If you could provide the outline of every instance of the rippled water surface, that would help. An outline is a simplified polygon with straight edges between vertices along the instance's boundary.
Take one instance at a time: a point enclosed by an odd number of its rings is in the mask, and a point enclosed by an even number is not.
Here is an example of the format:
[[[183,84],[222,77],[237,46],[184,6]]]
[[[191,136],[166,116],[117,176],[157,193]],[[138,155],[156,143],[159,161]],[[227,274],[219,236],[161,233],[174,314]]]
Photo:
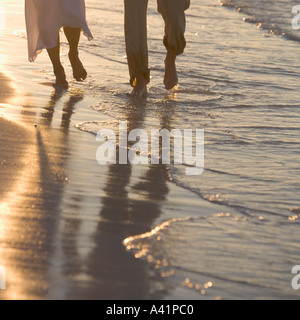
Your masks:
[[[199,177],[187,177],[182,166],[171,166],[168,171],[171,181],[210,202],[223,204],[227,206],[228,215],[207,216],[199,209],[199,216],[185,221],[185,212],[181,212],[183,220],[172,221],[152,234],[127,240],[127,246],[136,256],[147,260],[173,283],[181,283],[184,287],[209,296],[262,298],[260,297],[294,297],[290,287],[290,269],[297,261],[298,244],[299,184],[300,169],[299,86],[300,59],[299,34],[291,28],[293,1],[236,1],[227,2],[205,1],[192,1],[192,6],[187,15],[187,34],[188,46],[185,54],[178,59],[180,86],[172,95],[165,95],[162,85],[164,49],[161,42],[163,27],[160,16],[156,13],[154,0],[149,3],[149,43],[152,80],[149,96],[142,110],[132,110],[131,116],[139,118],[142,126],[148,128],[154,126],[173,128],[205,128],[205,173]],[[91,5],[90,16],[96,38],[93,46],[85,49],[92,54],[112,62],[122,70],[126,68],[126,62],[121,53],[123,46],[123,35],[116,18],[108,32],[102,32],[103,21],[95,22],[96,7],[118,17],[122,14],[104,3]],[[102,95],[96,110],[106,113],[118,120],[128,120],[128,113],[124,112],[123,97],[125,88],[111,85],[119,81],[118,73],[115,78],[111,78],[113,83],[106,83],[95,75],[94,93]],[[110,45],[109,53],[103,49],[104,43]],[[210,280],[216,287],[206,285]]]
[[[300,93],[299,89],[300,59],[300,33],[291,28],[291,11],[296,1],[255,1],[237,0],[225,1],[193,0],[187,15],[187,48],[185,54],[178,58],[178,71],[181,85],[170,94],[165,91],[162,85],[165,50],[162,43],[163,31],[163,22],[156,10],[156,1],[149,1],[148,22],[149,53],[152,79],[147,100],[133,104],[126,95],[129,90],[123,31],[123,3],[118,0],[86,0],[89,23],[95,39],[91,43],[81,41],[81,53],[91,74],[83,89],[97,102],[88,109],[88,114],[77,114],[77,128],[89,134],[91,139],[103,125],[102,116],[108,116],[110,120],[105,123],[106,128],[115,128],[116,121],[126,120],[132,129],[136,126],[150,130],[156,128],[205,129],[205,172],[202,176],[191,177],[185,176],[185,166],[169,166],[166,171],[169,181],[210,203],[220,204],[220,211],[209,215],[200,207],[176,213],[173,219],[155,227],[152,232],[128,237],[123,244],[132,255],[147,262],[153,272],[176,297],[210,298],[297,298],[297,293],[291,289],[291,268],[299,262],[299,247],[300,132]],[[50,80],[51,76],[48,68],[41,73]],[[65,41],[62,50],[65,57],[67,48]]]

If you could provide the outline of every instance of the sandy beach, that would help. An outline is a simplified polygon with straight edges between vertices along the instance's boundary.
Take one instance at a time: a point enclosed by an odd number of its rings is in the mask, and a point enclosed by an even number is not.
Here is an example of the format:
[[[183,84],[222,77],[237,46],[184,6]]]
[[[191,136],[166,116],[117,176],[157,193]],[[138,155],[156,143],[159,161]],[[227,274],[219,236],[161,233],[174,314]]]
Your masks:
[[[296,195],[299,188],[299,98],[298,82],[300,49],[297,43],[246,22],[238,8],[209,1],[195,1],[188,13],[187,52],[178,59],[180,86],[170,93],[163,88],[165,50],[162,43],[163,22],[156,10],[156,1],[149,2],[149,40],[151,76],[147,100],[133,99],[126,94],[130,91],[124,43],[123,8],[105,1],[86,0],[89,25],[95,38],[91,43],[83,36],[80,43],[80,54],[89,75],[86,81],[78,83],[72,77],[66,39],[62,33],[61,56],[70,86],[68,90],[53,89],[54,78],[51,64],[45,51],[32,63],[28,63],[23,0],[0,3],[6,11],[6,26],[0,32],[0,265],[6,268],[6,290],[0,290],[0,300],[63,300],[67,299],[118,300],[159,300],[270,299],[298,299],[299,293],[291,288],[291,269],[298,261],[299,202]],[[128,131],[138,128],[149,130],[154,128],[205,129],[205,173],[191,178],[185,175],[185,166],[167,165],[99,165],[95,157],[100,144],[96,139],[97,131],[103,128],[115,130],[119,121],[127,121]]]
[[[169,182],[165,166],[152,166],[135,169],[128,165],[99,168],[95,160],[95,143],[89,136],[71,129],[71,118],[77,103],[83,103],[84,97],[76,91],[53,92],[45,106],[45,112],[38,118],[30,110],[34,105],[24,107],[22,120],[20,124],[1,118],[1,230],[0,234],[1,248],[1,264],[6,266],[7,274],[7,290],[1,292],[1,299],[159,299],[176,297],[177,293],[174,289],[170,293],[161,288],[160,281],[153,280],[147,263],[135,259],[122,243],[127,237],[148,232],[161,221],[170,219],[180,215],[187,210],[196,210],[200,203],[205,213],[220,210],[207,205],[195,196],[178,188]],[[68,96],[63,108],[61,123],[59,130],[50,127],[56,105],[63,95]],[[126,189],[128,185],[134,186],[134,198],[130,197]],[[187,292],[186,298],[193,298],[194,294]],[[3,77],[3,86],[8,83],[8,79]],[[179,195],[185,198],[178,201]],[[138,177],[143,176],[142,183]],[[136,125],[132,118],[132,126]],[[191,201],[195,207],[190,206]]]
[[[1,178],[0,193],[1,198],[5,198],[5,194],[13,188],[18,178],[17,177],[21,170],[23,165],[22,161],[23,155],[30,141],[30,135],[26,129],[14,122],[8,120],[0,116],[1,137],[0,152],[0,174]],[[2,74],[0,72],[0,103],[5,103],[11,97],[14,95],[14,91],[10,84],[11,80]]]
[[[131,236],[146,233],[161,222],[180,217],[182,212],[193,214],[193,210],[198,211],[200,203],[204,213],[220,211],[219,206],[214,207],[186,191],[169,182],[166,166],[150,166],[134,168],[130,165],[100,167],[95,160],[97,145],[90,136],[76,130],[72,124],[72,116],[80,107],[84,107],[91,102],[85,99],[82,90],[74,88],[68,91],[58,91],[46,86],[46,91],[38,101],[44,103],[43,112],[38,116],[32,110],[40,107],[31,102],[21,107],[21,113],[14,122],[1,117],[1,215],[0,248],[1,264],[5,266],[7,274],[7,290],[1,292],[1,299],[160,299],[182,297],[181,288],[178,294],[175,287],[170,292],[162,287],[160,279],[156,280],[147,263],[136,259],[123,245],[123,240]],[[3,84],[2,88],[6,95],[10,90],[11,94],[1,101],[2,110],[6,111],[9,106],[15,109],[20,107],[7,104],[14,99],[19,100],[18,94],[8,85],[14,81],[2,76]],[[128,118],[131,128],[137,127],[139,119],[134,116]],[[197,294],[186,291],[185,298],[196,299]],[[61,116],[60,124],[52,128],[52,123],[58,124],[57,113]],[[133,194],[127,191],[128,186],[134,189]],[[49,91],[48,101],[44,98]],[[128,108],[135,107],[129,103]],[[102,121],[109,119],[103,116]]]
[[[156,278],[147,262],[136,259],[132,253],[127,251],[122,241],[128,237],[148,232],[163,221],[180,217],[182,212],[197,210],[199,201],[203,204],[205,212],[214,213],[217,209],[201,200],[197,196],[170,183],[166,166],[147,166],[134,168],[130,165],[102,167],[97,164],[95,156],[98,146],[94,138],[75,128],[82,115],[92,119],[93,111],[88,107],[99,101],[84,93],[90,85],[72,83],[69,90],[56,90],[51,87],[53,76],[45,53],[39,57],[40,64],[26,64],[26,43],[21,34],[14,42],[8,44],[4,55],[5,67],[12,79],[1,74],[1,105],[0,132],[1,138],[0,237],[0,262],[6,269],[6,290],[0,292],[1,299],[13,300],[48,299],[162,299],[182,296],[182,288],[169,290],[161,282],[161,277]],[[130,128],[137,128],[140,122],[140,102],[128,99],[124,112]],[[112,122],[113,118],[104,114],[96,120]],[[186,298],[197,298],[197,293],[186,291]],[[116,72],[113,60],[108,67],[112,72]],[[41,68],[46,68],[46,81],[42,75]],[[17,70],[18,60],[25,64]],[[20,48],[12,57],[15,46]],[[23,11],[19,8],[15,14],[19,14]]]

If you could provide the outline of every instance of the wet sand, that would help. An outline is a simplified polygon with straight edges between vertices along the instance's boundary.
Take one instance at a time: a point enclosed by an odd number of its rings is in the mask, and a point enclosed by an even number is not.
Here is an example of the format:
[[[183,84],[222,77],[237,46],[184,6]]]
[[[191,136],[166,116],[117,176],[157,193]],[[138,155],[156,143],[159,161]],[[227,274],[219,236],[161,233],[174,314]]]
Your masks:
[[[6,192],[10,190],[13,186],[15,182],[18,172],[22,167],[22,155],[26,146],[29,142],[29,135],[27,131],[23,128],[17,124],[0,117],[0,141],[1,139],[0,148],[0,175],[1,179],[0,190],[0,199],[4,197]],[[13,89],[10,85],[10,80],[4,75],[0,73],[0,103],[5,103],[14,93]]]
[[[224,298],[239,285],[244,297],[252,291],[255,298],[262,288],[251,285],[245,289],[244,281],[236,281],[234,272],[243,266],[245,252],[234,231],[248,228],[235,223],[236,211],[231,207],[232,223],[228,228],[228,234],[222,232],[228,225],[206,218],[221,212],[227,213],[230,208],[203,200],[195,194],[171,181],[167,166],[133,166],[129,165],[99,166],[96,161],[96,152],[99,145],[94,135],[77,130],[76,125],[85,122],[100,123],[106,121],[111,123],[119,119],[127,121],[129,130],[144,127],[156,127],[171,128],[183,105],[168,97],[161,89],[161,72],[156,67],[151,89],[152,98],[144,102],[128,98],[125,92],[130,90],[127,82],[128,72],[123,48],[115,48],[119,62],[113,56],[105,57],[109,40],[112,50],[117,38],[123,43],[123,28],[116,26],[109,38],[105,32],[96,34],[99,47],[80,42],[86,50],[81,50],[82,59],[91,76],[83,83],[76,83],[70,79],[71,71],[67,56],[67,44],[62,45],[62,60],[65,65],[70,86],[69,91],[57,91],[52,88],[53,76],[49,59],[44,51],[33,65],[26,60],[26,42],[22,34],[23,12],[21,8],[12,8],[12,26],[18,30],[17,36],[0,37],[1,59],[5,74],[11,78],[11,90],[3,89],[5,100],[0,100],[0,114],[1,156],[6,161],[0,172],[0,265],[5,266],[7,275],[7,290],[0,292],[0,299],[102,299],[106,300],[159,299],[215,299],[219,294],[204,295],[182,284],[189,277],[198,280],[200,272],[205,281],[211,281],[214,266],[224,266],[218,240],[223,244],[228,255],[225,284]],[[164,221],[188,217],[201,217],[206,223],[200,230],[191,228],[198,236],[189,241],[175,228],[166,246],[162,243],[157,244],[171,260],[174,256],[179,258],[194,245],[199,265],[190,260],[197,272],[182,268],[179,260],[179,271],[175,277],[154,267],[165,263],[166,259],[162,258],[151,264],[144,259],[136,259],[133,252],[128,252],[123,244],[124,239],[150,231]],[[199,247],[205,251],[211,248],[202,240],[209,238],[213,244],[213,263],[200,269],[207,253],[199,254]],[[122,10],[115,10],[109,14],[103,14],[101,23],[109,25],[113,21],[121,22]],[[256,251],[265,252],[255,245],[252,256],[257,257]],[[99,13],[95,10],[91,17],[97,22]],[[191,90],[192,102],[199,91]],[[215,80],[209,80],[209,85],[219,83],[217,75]],[[231,259],[232,252],[239,253],[237,260]],[[178,95],[178,99],[184,99],[184,89]],[[199,48],[189,49],[191,57]],[[249,238],[255,243],[257,238],[250,233]],[[17,27],[14,20],[16,16],[20,17]],[[146,113],[154,109],[153,117]],[[242,253],[236,250],[236,244],[241,248]],[[209,112],[209,118],[214,118],[214,114]],[[208,98],[202,92],[199,97]],[[223,11],[227,19],[228,12]],[[204,182],[199,177],[199,184]],[[219,158],[223,161],[222,152]]]
[[[11,168],[1,167],[0,232],[0,264],[6,268],[6,290],[0,292],[0,298],[9,300],[80,299],[130,300],[135,299],[199,299],[199,294],[181,286],[181,282],[173,284],[169,282],[148,262],[136,258],[132,252],[128,252],[123,243],[124,239],[150,231],[162,222],[177,218],[214,214],[227,209],[202,200],[194,194],[171,183],[167,166],[133,166],[129,165],[99,166],[96,160],[96,152],[99,145],[94,136],[75,128],[76,124],[86,121],[115,121],[105,113],[97,113],[90,107],[99,104],[99,96],[93,98],[90,93],[89,79],[81,85],[70,80],[70,89],[66,91],[57,91],[50,85],[53,80],[51,65],[45,52],[40,55],[36,63],[30,64],[26,61],[27,44],[22,36],[11,38],[9,33],[0,39],[0,45],[6,45],[2,57],[4,73],[10,77],[14,95],[0,101],[0,122],[1,148],[6,151],[0,155],[11,163]],[[126,80],[120,84],[120,79],[128,79],[127,64],[117,67],[114,60],[110,61],[82,53],[82,58],[88,71],[92,71],[94,79],[98,74],[97,70],[102,70],[96,86],[105,86],[108,76],[114,83],[110,86],[125,92],[130,89]],[[124,95],[119,115],[127,121],[129,131],[144,125],[146,109],[153,107],[145,102],[128,98]],[[168,129],[170,107],[161,108],[159,124]],[[61,57],[69,80],[71,72],[64,46]],[[22,19],[22,6],[16,11]],[[20,19],[19,28],[23,25]]]
[[[82,90],[74,86],[68,91],[56,91],[50,87],[32,83],[31,94],[22,100],[23,93],[17,93],[2,105],[2,114],[7,114],[14,122],[1,118],[1,164],[0,244],[0,262],[7,270],[7,290],[0,292],[1,299],[133,299],[198,298],[182,288],[178,292],[164,284],[163,278],[156,274],[148,263],[135,258],[131,252],[127,252],[123,242],[125,238],[147,232],[163,221],[190,214],[199,213],[200,207],[203,213],[216,212],[221,209],[207,204],[189,192],[170,183],[166,166],[154,166],[132,167],[131,165],[99,166],[96,161],[95,156],[98,145],[92,136],[75,129],[76,118],[91,103]],[[141,110],[141,105],[129,100],[125,108],[129,129],[138,127],[141,118],[132,109]],[[43,88],[43,95],[37,98],[39,91],[35,88]],[[7,103],[23,100],[20,106]]]
[[[166,166],[99,166],[96,161],[96,152],[99,144],[94,137],[75,128],[78,123],[95,119],[95,111],[89,107],[100,102],[87,93],[89,85],[71,82],[69,91],[56,91],[49,85],[53,78],[50,64],[45,53],[39,56],[38,63],[30,64],[26,61],[26,40],[17,36],[12,43],[9,34],[0,41],[7,43],[2,57],[6,73],[11,78],[11,89],[5,85],[9,83],[7,78],[2,76],[1,86],[4,97],[0,102],[0,114],[1,156],[7,165],[1,165],[0,210],[0,264],[6,268],[6,290],[0,292],[0,299],[12,300],[17,299],[104,299],[109,300],[185,298],[198,299],[198,295],[177,286],[179,292],[164,281],[147,262],[135,258],[133,254],[127,251],[122,242],[125,238],[147,232],[164,221],[201,211],[205,214],[218,211],[219,207],[212,206],[189,192],[170,183]],[[125,97],[123,111],[129,130],[139,127],[143,121],[145,104]],[[114,61],[108,64],[100,58],[97,62],[102,70],[105,63],[106,73],[119,74],[121,70],[116,70]],[[93,70],[95,61],[83,55],[87,70]],[[115,120],[103,114],[99,114],[96,119],[103,122]],[[63,52],[62,58],[69,77],[70,69],[67,63],[67,55]],[[125,64],[122,78],[127,79],[127,68]],[[166,121],[167,117],[163,116],[161,121]]]

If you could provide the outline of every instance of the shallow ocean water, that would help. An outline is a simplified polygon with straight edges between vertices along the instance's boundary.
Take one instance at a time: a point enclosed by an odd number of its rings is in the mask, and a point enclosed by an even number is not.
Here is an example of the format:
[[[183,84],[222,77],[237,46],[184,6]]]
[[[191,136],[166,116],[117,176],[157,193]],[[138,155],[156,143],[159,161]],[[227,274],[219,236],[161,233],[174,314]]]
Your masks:
[[[299,147],[300,143],[299,114],[299,34],[291,26],[293,1],[282,1],[275,6],[273,1],[254,2],[246,1],[235,1],[224,3],[213,1],[193,1],[191,9],[187,13],[187,32],[188,46],[185,54],[178,59],[180,86],[173,94],[167,96],[162,87],[164,49],[161,43],[162,23],[160,16],[156,13],[154,0],[149,3],[149,44],[152,79],[149,96],[144,106],[142,114],[134,114],[145,128],[156,127],[156,121],[163,128],[205,128],[205,173],[197,177],[187,177],[183,166],[169,166],[169,176],[171,181],[210,202],[226,205],[228,214],[207,216],[201,210],[190,220],[176,220],[161,228],[156,233],[126,240],[127,246],[137,257],[149,261],[171,284],[180,283],[189,289],[210,297],[241,298],[295,298],[296,294],[290,287],[290,268],[298,262],[297,254],[299,247],[297,236],[299,205]],[[128,114],[122,112],[124,89],[112,89],[111,84],[105,84],[102,88],[94,87],[96,93],[113,90],[99,101],[98,111],[108,114],[118,120],[128,120]],[[113,25],[110,33],[101,36],[111,45],[107,56],[99,43],[89,48],[91,53],[116,62],[122,69],[126,62],[120,53],[123,34]],[[89,131],[96,133],[99,128],[94,124]],[[110,11],[105,4],[100,4],[102,9]],[[95,27],[96,37],[100,28]],[[205,291],[206,283],[212,284]],[[181,218],[187,218],[184,211]]]
[[[103,127],[103,116],[112,119],[105,124],[109,128],[114,128],[116,121],[125,120],[133,130],[136,126],[149,130],[158,128],[205,129],[205,171],[201,176],[189,177],[185,175],[185,166],[168,166],[166,170],[170,182],[196,195],[209,203],[220,204],[220,211],[209,215],[200,207],[174,213],[174,218],[167,221],[158,221],[152,232],[140,235],[133,234],[124,241],[124,245],[133,256],[148,263],[156,279],[177,298],[270,299],[298,299],[300,294],[291,288],[291,268],[299,262],[299,235],[300,143],[299,113],[300,33],[291,29],[291,10],[296,1],[260,1],[222,1],[194,0],[187,14],[187,48],[185,54],[178,59],[180,86],[171,93],[165,91],[162,84],[163,74],[164,48],[162,43],[163,31],[163,20],[156,11],[156,1],[149,1],[148,24],[149,51],[152,80],[150,85],[148,98],[142,102],[128,102],[126,94],[129,90],[123,31],[123,4],[116,0],[104,1],[86,0],[89,24],[95,39],[89,43],[84,39],[81,43],[81,53],[91,73],[88,81],[80,87],[95,102],[88,109],[87,113],[77,114],[76,119],[77,128],[90,134],[90,139],[95,139],[98,130]],[[39,72],[48,80],[52,79],[50,65]],[[19,21],[17,36],[22,39],[22,25]],[[65,41],[62,46],[62,56],[66,57],[67,47]],[[158,195],[153,195],[153,203],[161,200]]]

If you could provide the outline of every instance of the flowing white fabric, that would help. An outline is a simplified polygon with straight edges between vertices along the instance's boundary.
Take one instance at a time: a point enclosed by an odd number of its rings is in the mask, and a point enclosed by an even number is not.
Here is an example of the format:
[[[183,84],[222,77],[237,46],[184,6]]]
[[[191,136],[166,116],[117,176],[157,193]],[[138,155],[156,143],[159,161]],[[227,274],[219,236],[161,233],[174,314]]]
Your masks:
[[[57,44],[59,31],[61,27],[82,28],[83,32],[89,40],[94,39],[87,25],[85,13],[85,0],[25,0],[25,13],[28,44],[28,57],[30,62],[34,61],[39,53],[44,49],[49,49],[55,47]]]

